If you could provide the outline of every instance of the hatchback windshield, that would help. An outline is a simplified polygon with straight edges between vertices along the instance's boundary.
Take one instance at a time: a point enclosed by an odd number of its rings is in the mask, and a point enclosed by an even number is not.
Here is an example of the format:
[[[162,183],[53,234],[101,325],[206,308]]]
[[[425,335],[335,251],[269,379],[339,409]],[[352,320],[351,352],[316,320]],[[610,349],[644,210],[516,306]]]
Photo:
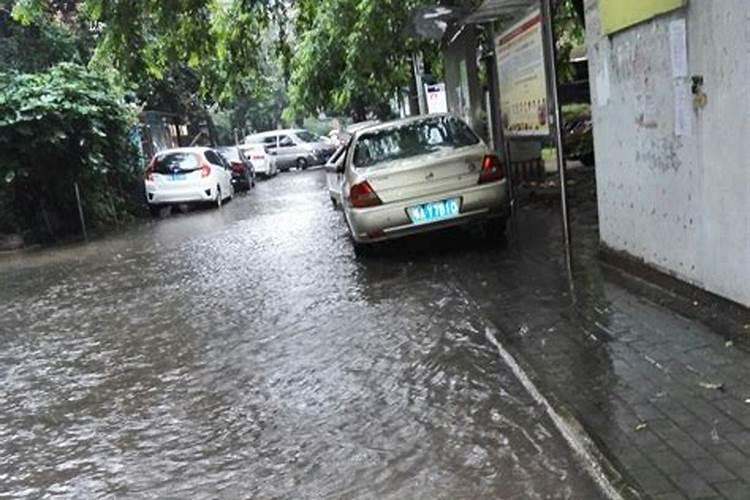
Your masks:
[[[476,144],[480,141],[475,134],[463,123],[455,118],[442,116],[408,123],[399,127],[383,129],[365,133],[358,139],[354,154],[354,166],[358,168],[366,168],[385,162],[417,156],[443,150],[451,150]]]
[[[179,153],[169,153],[162,156],[158,156],[155,161],[154,168],[154,172],[161,174],[169,174],[196,170],[200,167],[198,157],[193,153],[181,152]]]

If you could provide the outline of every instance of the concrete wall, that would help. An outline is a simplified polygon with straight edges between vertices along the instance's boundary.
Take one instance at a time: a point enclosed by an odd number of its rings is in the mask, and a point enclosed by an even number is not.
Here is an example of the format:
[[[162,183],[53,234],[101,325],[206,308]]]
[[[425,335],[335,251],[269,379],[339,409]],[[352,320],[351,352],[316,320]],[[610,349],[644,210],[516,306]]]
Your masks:
[[[586,0],[587,32],[592,90],[601,239],[604,245],[644,260],[648,264],[726,298],[750,307],[750,57],[750,11],[745,0],[690,0],[690,6],[607,37],[601,34],[597,0]],[[691,126],[682,136],[675,133],[676,107],[669,30],[671,20],[687,19],[688,75],[703,75],[708,102],[704,108],[694,106],[692,93],[687,96]],[[609,100],[605,99],[609,80]]]

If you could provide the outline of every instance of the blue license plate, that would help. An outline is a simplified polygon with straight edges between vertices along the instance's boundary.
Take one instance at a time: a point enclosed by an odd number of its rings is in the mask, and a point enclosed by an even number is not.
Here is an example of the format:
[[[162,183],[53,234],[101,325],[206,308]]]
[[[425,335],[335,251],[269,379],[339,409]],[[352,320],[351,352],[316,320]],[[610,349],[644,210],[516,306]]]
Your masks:
[[[175,181],[185,180],[187,178],[186,174],[178,174],[174,173],[176,174],[171,174],[169,178],[170,180]]]
[[[420,224],[433,222],[453,218],[460,214],[460,198],[453,198],[445,200],[422,204],[407,208],[407,213],[413,224]]]

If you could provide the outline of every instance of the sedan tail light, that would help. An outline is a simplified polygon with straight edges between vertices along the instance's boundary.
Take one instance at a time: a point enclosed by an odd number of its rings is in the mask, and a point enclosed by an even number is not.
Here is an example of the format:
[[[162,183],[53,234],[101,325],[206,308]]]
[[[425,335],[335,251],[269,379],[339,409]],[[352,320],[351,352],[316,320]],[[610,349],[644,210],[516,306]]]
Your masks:
[[[504,179],[504,174],[501,161],[495,154],[488,154],[484,156],[482,163],[482,169],[479,180],[479,184],[498,181]]]
[[[366,208],[381,205],[382,202],[371,186],[368,181],[364,181],[351,187],[350,192],[351,205],[355,208]]]
[[[207,164],[203,164],[200,169],[201,171],[201,176],[204,177],[208,177],[211,173],[211,167]]]
[[[146,168],[144,176],[145,176],[145,180],[149,181],[153,181],[154,179],[155,167],[155,161],[156,160],[152,159]]]

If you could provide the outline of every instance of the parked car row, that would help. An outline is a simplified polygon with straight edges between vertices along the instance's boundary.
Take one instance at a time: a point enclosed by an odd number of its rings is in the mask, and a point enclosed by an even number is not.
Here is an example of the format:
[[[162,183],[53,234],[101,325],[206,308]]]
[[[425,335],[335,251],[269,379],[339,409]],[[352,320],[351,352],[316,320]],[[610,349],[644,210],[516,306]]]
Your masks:
[[[342,207],[345,221],[356,250],[361,251],[378,242],[454,226],[481,225],[489,238],[497,238],[504,233],[510,210],[509,189],[501,161],[467,124],[452,115],[443,114],[409,118],[387,123],[365,123],[350,127],[347,132],[348,138],[326,165],[327,186],[333,205]]]
[[[263,133],[248,137],[244,145],[219,148],[183,148],[164,151],[156,155],[146,171],[145,185],[148,204],[153,213],[158,213],[164,205],[201,202],[214,204],[219,207],[236,192],[254,187],[256,174],[267,178],[292,168],[305,169],[310,166],[324,164],[329,195],[335,207],[340,207],[356,250],[361,251],[378,242],[454,226],[481,225],[489,238],[503,235],[510,212],[509,189],[501,161],[464,121],[448,114],[414,117],[385,123],[369,122],[356,124],[339,133],[336,144],[303,130],[283,130]]]
[[[311,166],[324,165],[336,149],[336,145],[328,139],[316,135],[306,130],[300,129],[285,129],[254,134],[245,138],[245,146],[253,147],[257,150],[263,149],[270,163],[281,172],[288,171],[293,168],[304,170]]]
[[[156,154],[147,167],[144,180],[147,205],[154,216],[158,215],[164,207],[173,205],[194,204],[213,204],[218,207],[237,193],[250,191],[256,184],[256,175],[267,179],[278,173],[262,148],[235,146],[225,146],[214,149],[205,147],[195,147],[168,149]]]

